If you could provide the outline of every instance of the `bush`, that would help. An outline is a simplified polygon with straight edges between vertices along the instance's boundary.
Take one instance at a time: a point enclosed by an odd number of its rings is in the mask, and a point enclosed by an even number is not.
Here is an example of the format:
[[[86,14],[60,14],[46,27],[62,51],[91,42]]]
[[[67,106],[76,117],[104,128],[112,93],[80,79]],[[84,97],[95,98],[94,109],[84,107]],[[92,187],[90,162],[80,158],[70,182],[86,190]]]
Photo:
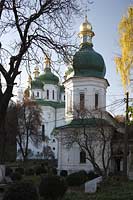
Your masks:
[[[37,166],[35,169],[36,176],[37,175],[46,174],[47,172],[47,171],[44,166],[40,165],[42,166]]]
[[[94,172],[95,171],[90,171],[88,174],[88,179],[91,180],[98,177],[99,175]]]
[[[65,177],[69,174],[68,173],[67,170],[62,170],[61,169],[60,176]]]
[[[61,179],[61,177],[52,175],[48,175],[44,177],[42,177],[41,183],[40,181],[39,191],[41,196],[45,199],[58,200],[56,199],[62,198],[65,193],[67,189],[67,185],[64,179]]]
[[[29,168],[25,170],[25,175],[30,176],[34,175],[35,172],[33,168]]]
[[[3,200],[37,200],[39,199],[38,194],[36,188],[32,182],[18,182],[20,183],[16,183],[11,185],[10,186],[7,190],[3,198]]]
[[[24,168],[20,167],[19,167],[15,169],[15,172],[18,172],[22,175],[24,175]]]
[[[76,172],[71,174],[66,177],[67,182],[69,186],[79,186],[85,183],[88,179],[87,173],[84,171],[78,171],[80,172]]]
[[[52,173],[53,175],[57,175],[57,169],[56,168],[52,168]]]
[[[5,176],[11,176],[11,175],[13,172],[12,168],[11,168],[7,166],[6,165],[5,172]]]
[[[22,175],[18,172],[13,172],[10,176],[13,182],[14,181],[20,181],[22,179]]]

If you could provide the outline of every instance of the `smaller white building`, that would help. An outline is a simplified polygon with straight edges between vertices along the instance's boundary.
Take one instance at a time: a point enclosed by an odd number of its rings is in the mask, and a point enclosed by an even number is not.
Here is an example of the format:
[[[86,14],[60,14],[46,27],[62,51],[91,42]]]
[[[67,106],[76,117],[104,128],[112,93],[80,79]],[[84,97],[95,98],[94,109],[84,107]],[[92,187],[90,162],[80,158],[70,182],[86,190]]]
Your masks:
[[[40,127],[40,129],[42,133],[42,139],[44,140],[42,144],[42,149],[43,151],[43,146],[50,146],[52,151],[53,151],[55,157],[57,160],[57,155],[58,149],[57,144],[57,140],[52,133],[54,129],[58,126],[64,125],[65,123],[65,99],[64,86],[60,85],[59,83],[59,79],[51,70],[51,65],[50,60],[47,56],[45,59],[45,66],[44,71],[41,75],[38,67],[35,68],[34,73],[34,80],[30,79],[30,98],[35,101],[36,101],[39,106],[41,107],[42,113],[42,127]],[[47,141],[45,139],[46,137],[49,138]]]

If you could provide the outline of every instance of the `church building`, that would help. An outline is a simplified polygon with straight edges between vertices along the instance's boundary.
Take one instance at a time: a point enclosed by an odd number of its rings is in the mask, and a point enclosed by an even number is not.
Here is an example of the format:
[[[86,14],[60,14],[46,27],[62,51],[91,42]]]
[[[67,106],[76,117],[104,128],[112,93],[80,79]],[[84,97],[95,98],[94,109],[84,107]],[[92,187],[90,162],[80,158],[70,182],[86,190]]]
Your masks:
[[[73,57],[73,61],[72,65],[65,74],[65,79],[62,85],[60,84],[59,79],[52,71],[50,58],[46,55],[44,71],[41,75],[38,67],[35,68],[34,73],[34,79],[29,80],[30,95],[31,99],[36,101],[41,106],[42,112],[42,125],[41,130],[43,137],[47,136],[49,139],[48,143],[44,142],[42,146],[49,145],[54,153],[55,158],[58,160],[58,171],[66,170],[69,173],[81,170],[91,171],[99,167],[102,170],[107,168],[111,170],[113,162],[113,168],[121,168],[121,159],[119,159],[119,163],[110,157],[114,153],[112,147],[112,139],[113,135],[118,133],[118,125],[114,119],[106,110],[106,93],[109,86],[108,80],[105,78],[106,68],[104,60],[102,56],[94,50],[92,40],[94,34],[92,27],[88,20],[86,15],[84,22],[81,24],[79,33],[80,41],[79,49]],[[115,151],[117,151],[118,144],[115,147]],[[114,161],[109,162],[110,160]]]

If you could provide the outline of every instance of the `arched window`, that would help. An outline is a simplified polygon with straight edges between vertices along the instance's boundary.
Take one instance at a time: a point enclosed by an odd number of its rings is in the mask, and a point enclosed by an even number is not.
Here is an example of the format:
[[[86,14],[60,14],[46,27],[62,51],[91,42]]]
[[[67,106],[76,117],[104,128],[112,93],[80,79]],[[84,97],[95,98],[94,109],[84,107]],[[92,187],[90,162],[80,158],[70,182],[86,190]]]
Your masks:
[[[80,153],[80,163],[86,163],[86,155],[85,151],[82,150]]]

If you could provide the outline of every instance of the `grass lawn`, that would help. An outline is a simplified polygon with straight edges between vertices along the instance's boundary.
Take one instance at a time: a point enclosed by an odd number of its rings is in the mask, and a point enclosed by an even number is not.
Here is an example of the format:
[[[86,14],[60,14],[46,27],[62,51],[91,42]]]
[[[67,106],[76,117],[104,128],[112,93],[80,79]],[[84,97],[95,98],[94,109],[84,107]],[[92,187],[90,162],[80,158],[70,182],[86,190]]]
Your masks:
[[[121,179],[109,179],[109,180],[101,184],[101,186],[100,186],[95,194],[87,194],[82,191],[84,191],[83,188],[76,188],[77,189],[69,188],[62,200],[133,200],[133,181],[124,181]],[[24,175],[23,180],[32,180],[38,187],[40,183],[40,176],[25,176]],[[39,199],[41,200],[41,198]]]
[[[119,182],[110,182],[104,183],[100,189],[94,194],[86,194],[80,191],[74,191],[66,193],[63,199],[64,200],[133,200],[133,181],[121,182],[117,181]]]

